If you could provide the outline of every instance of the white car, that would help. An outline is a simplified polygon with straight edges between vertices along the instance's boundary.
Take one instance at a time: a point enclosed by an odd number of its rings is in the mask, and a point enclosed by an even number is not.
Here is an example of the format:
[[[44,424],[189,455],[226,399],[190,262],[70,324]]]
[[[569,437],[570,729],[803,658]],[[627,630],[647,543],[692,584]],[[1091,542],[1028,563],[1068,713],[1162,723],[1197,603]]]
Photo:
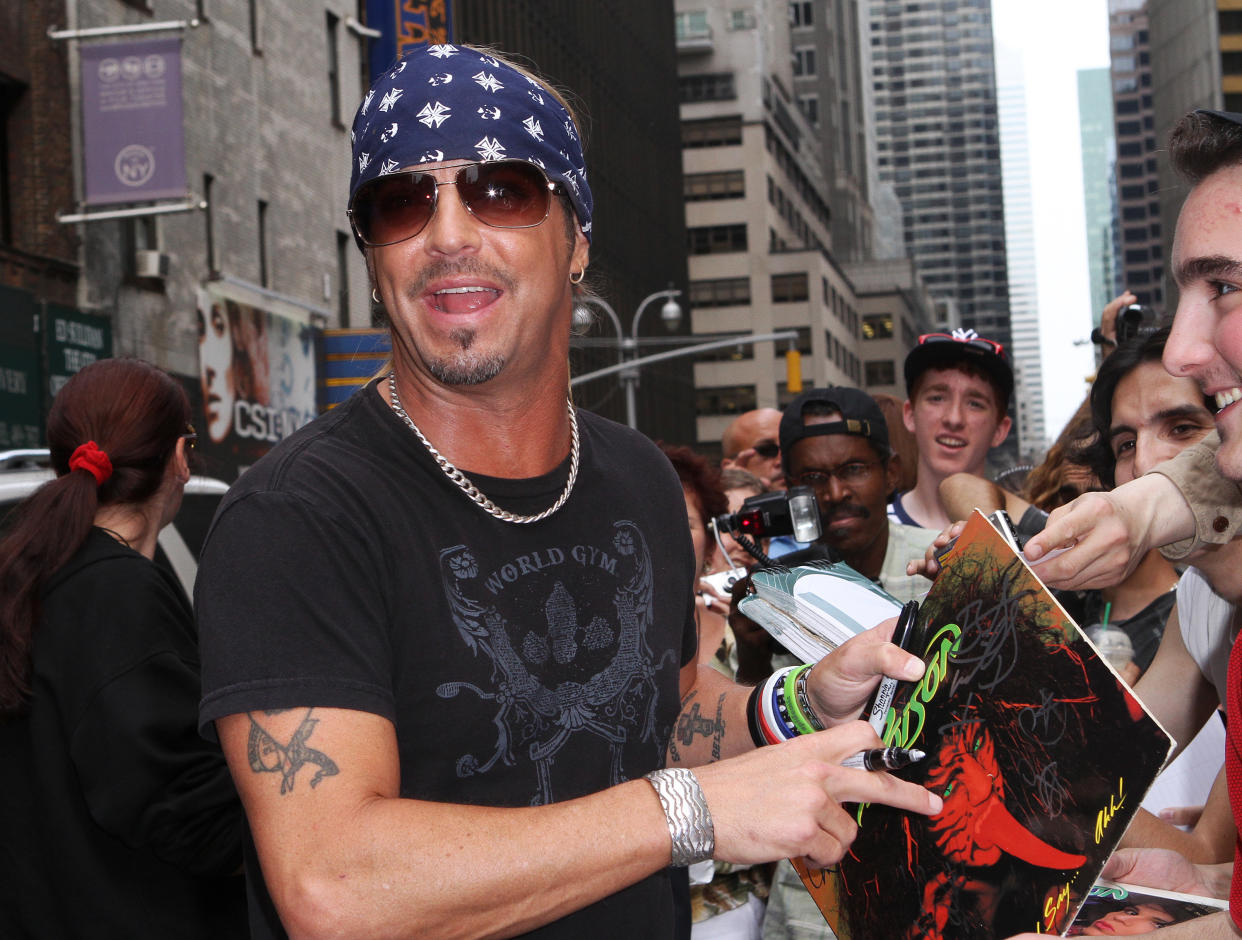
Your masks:
[[[186,485],[181,507],[174,521],[159,533],[156,562],[171,570],[180,581],[188,596],[192,598],[199,554],[209,526],[221,499],[228,489],[228,485],[217,479],[193,475]],[[54,476],[50,466],[49,452],[45,449],[0,451],[0,530],[4,525],[4,518],[13,507]]]

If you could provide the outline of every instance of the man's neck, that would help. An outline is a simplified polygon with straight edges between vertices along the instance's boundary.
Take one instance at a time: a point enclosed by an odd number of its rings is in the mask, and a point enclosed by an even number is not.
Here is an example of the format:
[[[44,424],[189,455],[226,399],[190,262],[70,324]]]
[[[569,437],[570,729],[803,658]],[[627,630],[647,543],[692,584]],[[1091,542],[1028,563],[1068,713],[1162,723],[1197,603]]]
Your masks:
[[[494,387],[451,388],[408,379],[398,374],[398,390],[403,408],[428,440],[449,462],[466,471],[503,478],[528,478],[548,473],[561,463],[570,451],[571,427],[568,418],[568,380],[542,383],[538,391],[520,394],[497,381]],[[388,380],[381,381],[376,389],[386,403],[391,404]]]
[[[882,537],[876,539],[872,545],[862,551],[848,555],[842,554],[842,560],[853,569],[873,581],[877,581],[881,575],[888,546],[888,532],[887,523]]]
[[[953,521],[948,518],[939,498],[938,486],[940,481],[921,468],[915,488],[900,494],[901,505],[907,514],[920,526],[938,531],[943,530]]]

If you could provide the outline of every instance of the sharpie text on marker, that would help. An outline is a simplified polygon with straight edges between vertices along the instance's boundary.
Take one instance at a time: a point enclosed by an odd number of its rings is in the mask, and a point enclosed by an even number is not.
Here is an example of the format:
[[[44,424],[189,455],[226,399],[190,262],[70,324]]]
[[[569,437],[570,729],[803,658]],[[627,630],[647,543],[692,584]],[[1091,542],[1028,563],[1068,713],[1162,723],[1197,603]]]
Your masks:
[[[861,751],[845,759],[840,766],[871,771],[882,770],[897,770],[922,760],[927,755],[921,750],[896,747],[885,747]]]

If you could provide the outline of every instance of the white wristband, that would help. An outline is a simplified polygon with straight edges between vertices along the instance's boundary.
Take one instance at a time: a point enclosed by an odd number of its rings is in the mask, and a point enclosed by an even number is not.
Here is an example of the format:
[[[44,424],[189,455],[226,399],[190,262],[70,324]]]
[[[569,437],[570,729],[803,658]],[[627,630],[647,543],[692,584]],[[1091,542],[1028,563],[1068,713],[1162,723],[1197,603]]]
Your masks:
[[[714,826],[704,795],[693,771],[683,768],[655,770],[645,776],[657,793],[664,811],[672,842],[671,865],[675,867],[685,867],[711,857],[714,851]]]

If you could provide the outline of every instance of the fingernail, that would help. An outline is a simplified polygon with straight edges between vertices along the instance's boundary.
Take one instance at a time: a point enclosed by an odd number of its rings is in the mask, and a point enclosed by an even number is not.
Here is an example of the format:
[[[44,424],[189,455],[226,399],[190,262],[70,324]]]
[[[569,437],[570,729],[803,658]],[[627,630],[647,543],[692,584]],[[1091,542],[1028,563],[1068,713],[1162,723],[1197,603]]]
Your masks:
[[[938,795],[929,791],[931,806],[931,815],[937,815],[943,810],[943,799]]]

